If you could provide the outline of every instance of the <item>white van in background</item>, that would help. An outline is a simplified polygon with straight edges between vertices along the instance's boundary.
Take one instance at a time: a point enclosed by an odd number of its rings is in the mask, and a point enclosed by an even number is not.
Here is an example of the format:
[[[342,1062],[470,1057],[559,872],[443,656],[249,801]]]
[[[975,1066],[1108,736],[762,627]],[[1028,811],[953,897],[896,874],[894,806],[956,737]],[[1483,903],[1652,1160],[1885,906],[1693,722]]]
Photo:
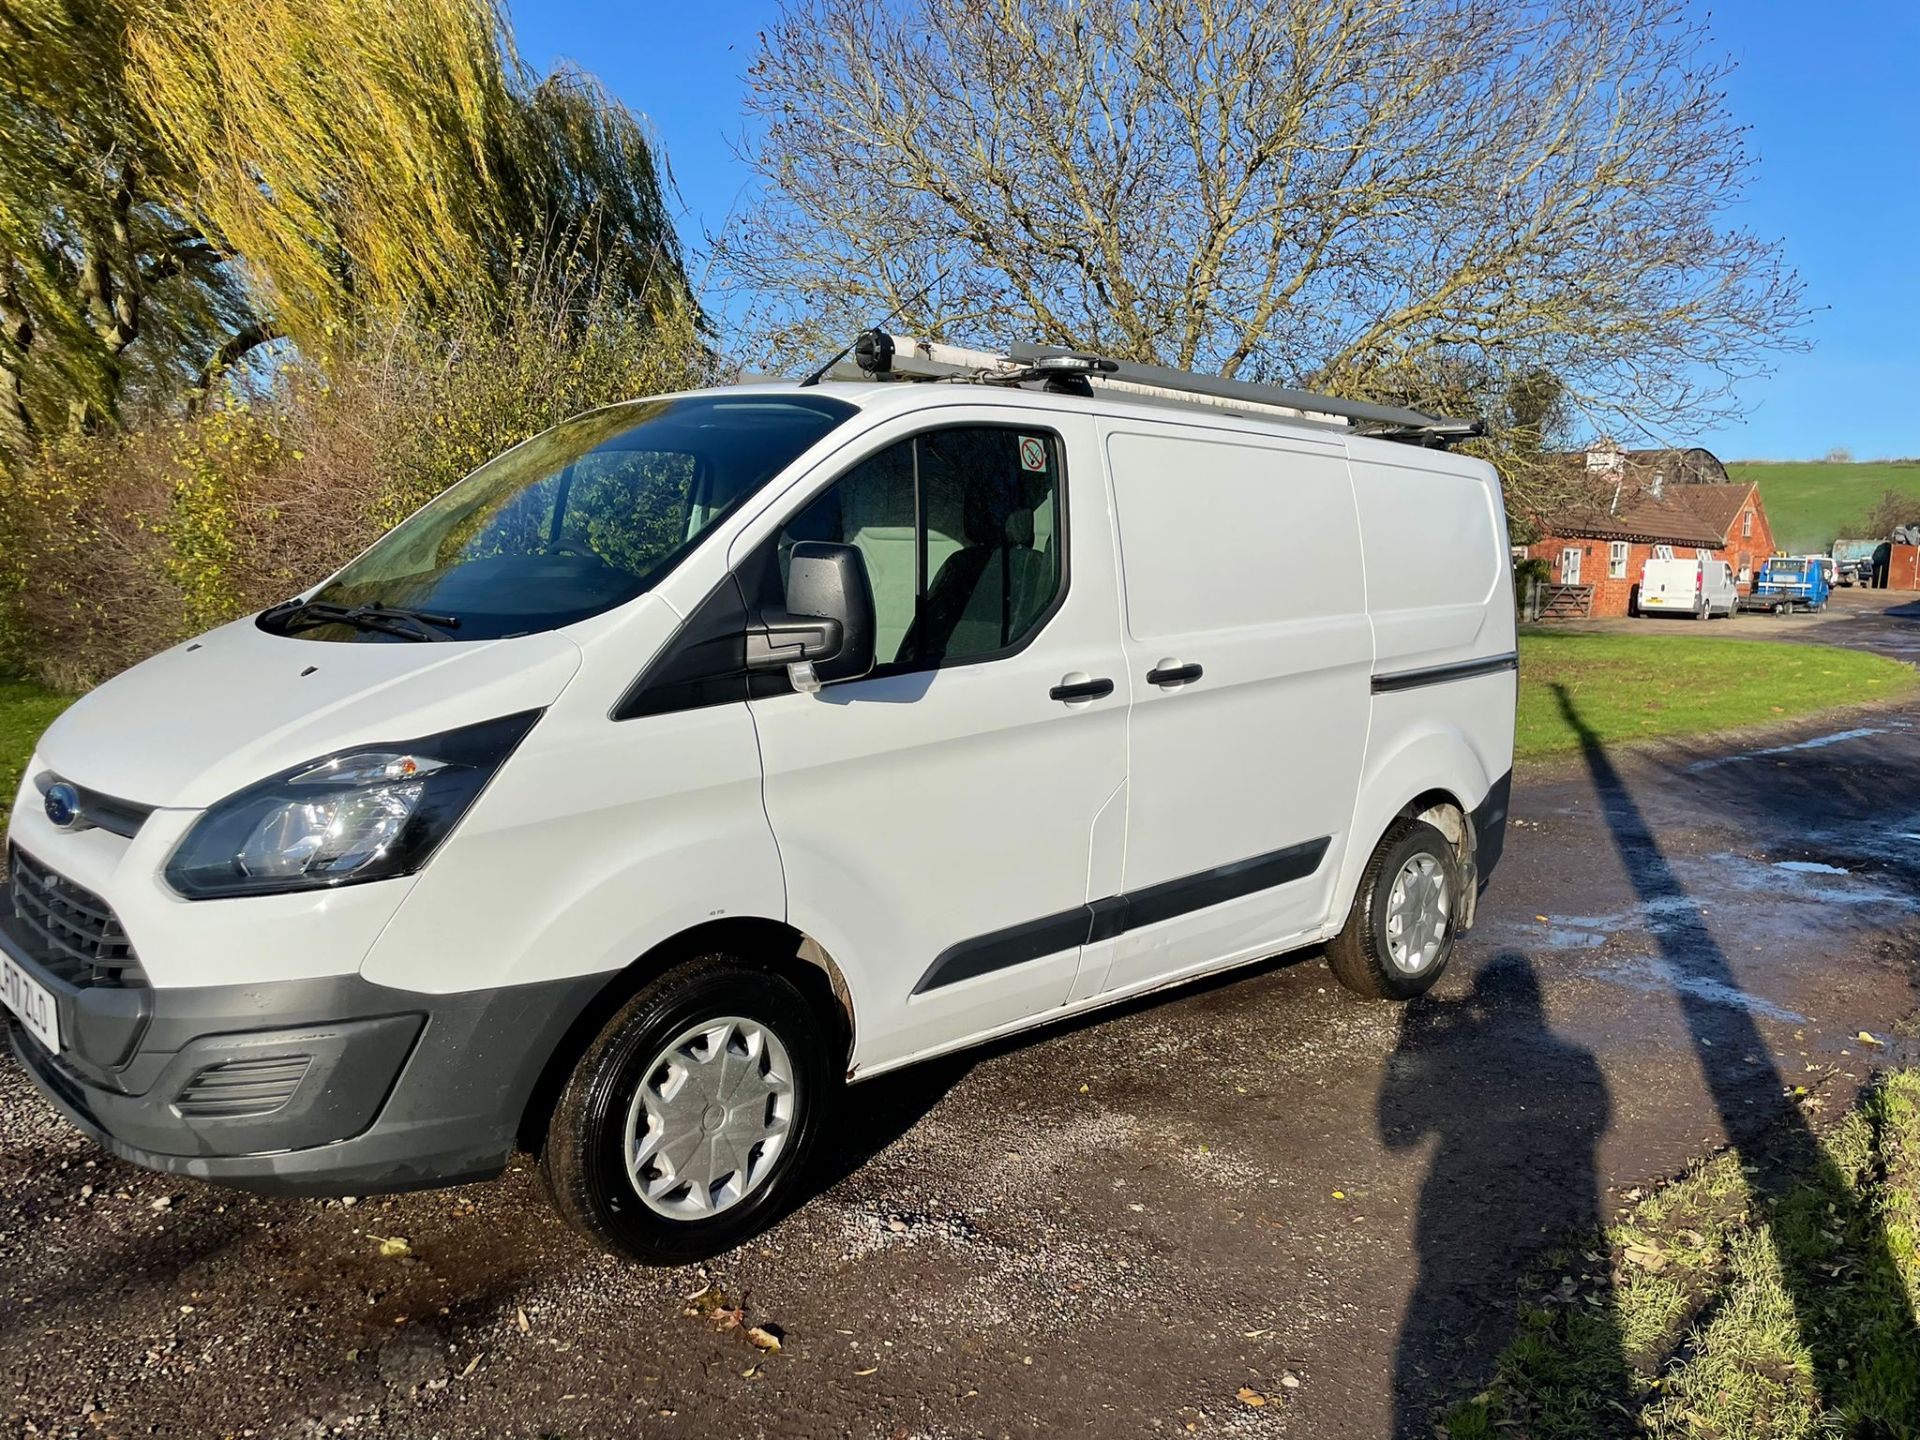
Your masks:
[[[0,964],[16,1053],[52,1104],[120,1157],[162,1170],[271,1192],[363,1194],[487,1177],[530,1148],[568,1219],[609,1247],[647,1260],[682,1260],[731,1247],[789,1205],[840,1084],[1292,948],[1325,944],[1335,976],[1359,995],[1408,999],[1435,983],[1502,847],[1514,732],[1515,621],[1500,487],[1491,466],[1437,448],[1461,428],[1403,411],[1037,351],[954,364],[873,331],[850,378],[710,390],[619,404],[566,422],[487,463],[307,594],[157,655],[81,699],[44,735],[10,820],[10,916],[0,921]]]
[[[1730,565],[1726,561],[1698,558],[1649,559],[1643,566],[1636,599],[1640,615],[1685,614],[1701,620],[1734,615],[1738,607],[1738,585]]]

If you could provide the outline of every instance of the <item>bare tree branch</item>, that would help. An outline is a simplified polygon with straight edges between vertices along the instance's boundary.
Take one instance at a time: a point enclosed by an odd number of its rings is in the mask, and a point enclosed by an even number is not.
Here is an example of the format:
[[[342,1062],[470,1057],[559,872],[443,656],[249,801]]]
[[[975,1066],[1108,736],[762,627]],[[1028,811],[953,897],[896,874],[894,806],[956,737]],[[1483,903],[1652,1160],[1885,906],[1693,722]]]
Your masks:
[[[1158,0],[1119,6],[1043,0],[787,0],[748,72],[760,138],[748,153],[766,198],[718,240],[718,269],[750,306],[769,364],[825,351],[936,274],[948,275],[909,324],[955,342],[1041,339],[1139,359],[1383,396],[1441,393],[1499,418],[1516,380],[1555,376],[1562,423],[1664,442],[1736,412],[1735,386],[1800,341],[1806,303],[1778,245],[1729,221],[1753,171],[1744,131],[1729,118],[1723,87],[1730,68],[1681,0]]]

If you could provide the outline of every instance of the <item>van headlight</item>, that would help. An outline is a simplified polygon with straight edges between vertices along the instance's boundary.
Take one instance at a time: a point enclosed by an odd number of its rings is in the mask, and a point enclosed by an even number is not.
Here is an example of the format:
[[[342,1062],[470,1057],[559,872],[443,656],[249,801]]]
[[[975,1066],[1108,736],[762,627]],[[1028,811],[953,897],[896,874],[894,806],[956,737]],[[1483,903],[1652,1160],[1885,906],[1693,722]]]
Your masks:
[[[188,899],[220,898],[322,888],[407,875],[424,865],[531,727],[540,712],[530,711],[418,740],[356,747],[293,768],[214,804],[190,829],[166,863],[165,878],[173,889]]]

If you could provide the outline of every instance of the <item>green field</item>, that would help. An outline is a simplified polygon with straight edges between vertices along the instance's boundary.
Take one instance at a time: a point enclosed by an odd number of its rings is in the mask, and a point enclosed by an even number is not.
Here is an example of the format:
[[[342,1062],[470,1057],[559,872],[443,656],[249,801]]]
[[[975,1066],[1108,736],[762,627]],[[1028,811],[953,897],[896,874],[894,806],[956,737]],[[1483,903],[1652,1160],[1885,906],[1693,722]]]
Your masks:
[[[1708,637],[1527,633],[1520,638],[1520,682],[1515,753],[1523,759],[1576,751],[1582,742],[1574,720],[1603,744],[1663,736],[1704,733],[1781,720],[1835,706],[1897,696],[1920,684],[1920,674],[1905,664],[1864,653],[1831,647]],[[1574,714],[1570,719],[1559,699],[1562,690]]]
[[[0,816],[8,810],[36,740],[44,729],[69,703],[68,698],[56,695],[24,681],[0,679]]]
[[[1920,464],[1797,462],[1768,463],[1748,462],[1729,465],[1729,472],[1735,479],[1757,481],[1778,547],[1792,554],[1826,553],[1835,538],[1867,538],[1863,520],[1888,489],[1920,497]]]

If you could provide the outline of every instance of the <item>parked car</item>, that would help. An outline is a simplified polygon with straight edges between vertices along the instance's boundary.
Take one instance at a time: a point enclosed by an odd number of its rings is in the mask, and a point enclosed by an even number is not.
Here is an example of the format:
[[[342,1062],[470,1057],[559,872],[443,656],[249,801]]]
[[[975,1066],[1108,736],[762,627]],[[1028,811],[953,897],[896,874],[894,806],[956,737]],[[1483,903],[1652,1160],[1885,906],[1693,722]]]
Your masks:
[[[1697,558],[1650,559],[1643,565],[1636,602],[1640,615],[1685,614],[1700,620],[1733,615],[1738,605],[1738,587],[1730,565],[1725,561]]]
[[[159,1170],[268,1192],[359,1195],[485,1178],[530,1146],[566,1218],[608,1247],[650,1261],[682,1261],[733,1246],[789,1203],[837,1086],[1279,952],[1324,943],[1337,979],[1361,995],[1410,999],[1435,983],[1502,848],[1514,731],[1515,625],[1499,480],[1486,462],[1280,417],[1057,383],[1059,367],[1008,363],[1005,383],[780,383],[647,398],[571,419],[480,467],[318,587],[147,660],[76,703],[44,735],[9,823],[12,913],[0,933],[15,1052],[50,1103],[120,1157]]]
[[[1872,580],[1872,557],[1877,542],[1873,540],[1843,539],[1833,541],[1831,555],[1836,565],[1834,578],[1841,585],[1870,585]]]
[[[1820,610],[1826,604],[1830,594],[1830,561],[1825,557],[1789,557],[1777,556],[1765,561],[1750,593],[1740,599],[1741,608],[1783,614]]]

